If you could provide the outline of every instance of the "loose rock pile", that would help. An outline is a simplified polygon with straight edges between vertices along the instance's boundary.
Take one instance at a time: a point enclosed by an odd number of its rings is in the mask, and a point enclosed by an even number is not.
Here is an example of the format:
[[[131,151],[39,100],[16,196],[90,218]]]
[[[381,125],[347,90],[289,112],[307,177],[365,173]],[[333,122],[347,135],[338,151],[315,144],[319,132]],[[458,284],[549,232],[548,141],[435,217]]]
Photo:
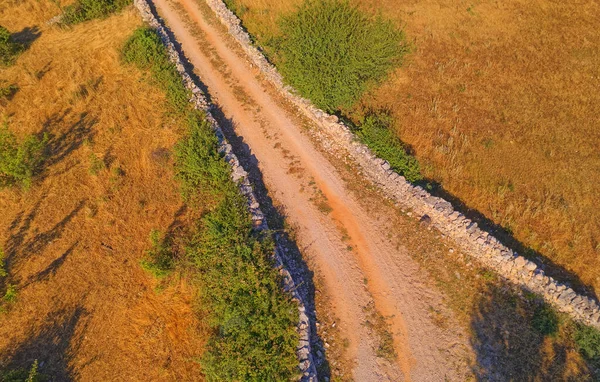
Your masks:
[[[419,217],[428,216],[423,220],[453,240],[469,254],[484,266],[494,270],[504,278],[541,296],[560,311],[570,314],[575,320],[600,329],[600,307],[596,300],[578,294],[571,288],[558,282],[544,273],[538,266],[502,244],[492,235],[480,229],[477,224],[454,209],[451,203],[441,198],[433,196],[421,187],[412,185],[403,177],[391,170],[388,162],[375,156],[368,147],[358,141],[350,129],[333,116],[317,108],[309,101],[297,95],[293,89],[285,84],[282,77],[275,68],[253,44],[249,36],[241,26],[241,22],[227,7],[222,0],[205,0],[212,10],[245,52],[251,62],[259,68],[263,74],[283,96],[319,126],[321,130],[313,133],[325,150],[342,150],[360,167],[369,180],[380,186],[386,196],[403,207],[412,209]]]
[[[232,169],[231,175],[233,180],[238,183],[240,191],[246,198],[255,228],[260,231],[268,230],[267,222],[254,193],[246,172],[233,152],[232,147],[226,140],[222,130],[210,111],[211,106],[202,91],[194,82],[186,70],[181,56],[175,47],[164,25],[154,13],[146,0],[135,0],[134,3],[145,22],[157,31],[167,50],[170,59],[175,65],[186,88],[190,90],[192,94],[191,102],[196,109],[204,111],[207,119],[212,126],[218,138],[220,149]],[[296,352],[299,360],[299,368],[302,374],[301,381],[317,381],[317,375],[311,348],[310,335],[310,324],[304,303],[289,272],[284,266],[282,259],[284,252],[280,245],[276,244],[274,256],[276,265],[283,277],[284,283],[284,290],[292,295],[293,300],[297,303],[299,312],[299,320],[297,328],[300,337],[300,341]]]

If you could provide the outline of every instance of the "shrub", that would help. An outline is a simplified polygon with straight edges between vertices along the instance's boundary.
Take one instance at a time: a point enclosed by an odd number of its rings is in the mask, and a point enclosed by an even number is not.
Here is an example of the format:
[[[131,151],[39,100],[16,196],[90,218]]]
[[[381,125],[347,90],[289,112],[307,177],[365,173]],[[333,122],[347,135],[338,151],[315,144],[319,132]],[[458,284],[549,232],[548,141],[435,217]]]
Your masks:
[[[165,236],[159,231],[153,230],[150,236],[150,240],[152,245],[151,249],[146,252],[146,258],[141,263],[142,267],[147,271],[154,275],[155,277],[160,278],[167,276],[174,268],[175,262],[171,248],[171,244]]]
[[[532,319],[532,327],[539,333],[544,336],[549,335],[553,335],[558,332],[559,322],[558,317],[555,311],[549,305],[543,304],[535,309]]]
[[[191,94],[182,84],[182,80],[174,65],[169,60],[166,49],[162,43],[160,38],[156,32],[149,28],[140,28],[134,32],[133,36],[127,41],[123,49],[123,58],[125,62],[134,64],[140,69],[145,70],[149,70],[153,79],[160,89],[165,91],[167,98],[175,110],[180,113],[184,113],[189,107],[189,101]]]
[[[417,159],[408,153],[403,143],[391,129],[392,118],[382,113],[367,115],[364,119],[362,124],[357,127],[356,132],[359,139],[373,151],[377,156],[387,160],[390,164],[392,169],[402,175],[410,182],[415,182],[423,179]]]
[[[0,66],[8,66],[13,64],[17,57],[24,49],[23,45],[16,42],[13,39],[10,32],[4,27],[0,26]]]
[[[94,19],[107,17],[111,14],[119,11],[131,3],[131,0],[78,0],[73,4],[65,7],[62,22],[66,24],[75,24]]]
[[[288,380],[293,374],[297,364],[295,349],[298,339],[294,328],[297,317],[293,304],[281,290],[279,273],[273,268],[272,258],[273,246],[267,241],[260,241],[252,231],[252,223],[247,208],[246,201],[230,177],[230,170],[218,151],[218,142],[210,125],[197,113],[191,113],[188,119],[189,134],[176,146],[176,171],[186,195],[190,195],[194,190],[208,194],[216,201],[215,206],[202,220],[198,231],[188,247],[187,253],[197,268],[201,304],[205,309],[209,326],[215,330],[202,359],[203,371],[209,380]]]
[[[8,371],[0,374],[0,380],[3,382],[41,382],[47,380],[44,376],[38,372],[38,361],[35,359],[32,365],[29,370],[22,368],[17,369]]]
[[[578,325],[574,334],[574,339],[580,351],[587,359],[596,361],[600,361],[600,331],[590,326]]]
[[[279,47],[281,58],[280,69],[286,80],[303,95],[328,112],[332,112],[340,108],[349,108],[372,85],[382,80],[392,68],[400,64],[403,56],[407,51],[403,33],[381,17],[370,17],[349,2],[338,0],[307,0],[295,14],[282,19],[281,26],[283,35]]]
[[[44,150],[47,140],[46,136],[41,140],[33,136],[29,136],[19,143],[14,135],[5,124],[0,126],[0,187],[5,187],[19,184],[26,188],[30,187],[33,178],[39,170],[44,158]]]

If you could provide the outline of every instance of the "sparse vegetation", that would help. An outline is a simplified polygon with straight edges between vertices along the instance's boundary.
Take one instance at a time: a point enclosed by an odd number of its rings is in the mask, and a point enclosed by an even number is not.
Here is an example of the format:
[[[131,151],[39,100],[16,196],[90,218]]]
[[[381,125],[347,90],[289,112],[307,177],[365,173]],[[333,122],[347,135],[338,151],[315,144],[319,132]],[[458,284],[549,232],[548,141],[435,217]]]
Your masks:
[[[295,349],[298,339],[295,329],[296,314],[294,305],[281,289],[279,273],[273,268],[273,247],[268,237],[260,237],[253,232],[251,219],[244,198],[230,177],[230,169],[218,150],[218,140],[202,112],[193,110],[187,101],[188,95],[172,63],[168,61],[166,51],[155,32],[145,28],[137,31],[125,45],[123,55],[126,61],[150,72],[157,85],[168,93],[177,115],[187,128],[187,134],[175,147],[176,173],[184,197],[193,208],[198,201],[195,195],[201,194],[203,207],[208,209],[198,223],[194,234],[187,238],[186,255],[195,268],[200,304],[212,333],[200,362],[208,380],[289,380],[294,374],[297,364]],[[157,238],[153,249],[149,252],[154,264],[166,264],[166,268],[172,267],[172,259],[164,245]]]
[[[17,57],[24,49],[23,45],[18,43],[14,41],[11,34],[9,30],[2,26],[0,26],[0,67],[4,66],[8,66],[13,64]]]
[[[280,57],[279,67],[286,80],[304,96],[310,99],[318,106],[329,112],[333,112],[341,108],[349,108],[371,87],[383,79],[389,71],[398,65],[407,51],[403,33],[389,22],[380,17],[370,17],[357,7],[344,0],[309,0],[302,5],[297,12],[284,18],[281,23],[282,34],[278,50]]]
[[[158,87],[165,91],[167,97],[172,107],[179,113],[185,113],[189,106],[190,92],[182,86],[182,80],[173,64],[170,62],[165,49],[161,42],[159,37],[155,32],[148,28],[139,28],[127,42],[123,50],[123,60],[128,63],[133,63],[140,69],[149,71],[152,75],[152,79]]]
[[[62,22],[66,24],[75,24],[94,19],[103,18],[107,17],[111,14],[119,11],[133,2],[130,0],[78,0],[73,4],[65,7]]]
[[[100,174],[100,172],[106,169],[106,165],[103,160],[93,153],[91,153],[89,157],[89,173],[92,175],[96,176]]]
[[[42,140],[34,136],[29,136],[20,142],[17,138],[9,129],[6,123],[0,126],[0,188],[15,185],[19,185],[26,189],[30,187],[34,177],[39,171],[44,159],[44,148],[48,139],[46,135]]]

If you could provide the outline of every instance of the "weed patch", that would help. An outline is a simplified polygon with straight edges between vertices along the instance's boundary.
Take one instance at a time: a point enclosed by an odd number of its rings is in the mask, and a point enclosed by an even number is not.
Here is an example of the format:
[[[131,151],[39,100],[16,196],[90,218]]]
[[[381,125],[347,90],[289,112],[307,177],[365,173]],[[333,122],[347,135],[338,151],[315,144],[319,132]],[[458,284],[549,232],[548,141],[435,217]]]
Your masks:
[[[600,331],[594,328],[587,326],[579,325],[576,330],[574,334],[574,339],[581,353],[588,359],[595,362],[600,364]]]
[[[147,251],[145,259],[141,261],[141,267],[157,278],[162,278],[166,276],[174,269],[175,261],[168,238],[159,231],[153,230],[150,235],[151,249]]]
[[[65,7],[62,22],[65,24],[75,24],[94,19],[105,18],[111,14],[120,11],[128,5],[132,3],[131,0],[78,0],[73,4]]]
[[[380,17],[370,17],[347,1],[333,0],[309,0],[303,4],[295,14],[282,19],[281,28],[283,34],[278,49],[281,56],[280,69],[286,80],[304,96],[310,99],[319,107],[329,112],[342,108],[349,108],[359,99],[366,90],[380,81],[395,67],[401,63],[402,58],[408,49],[402,31]]]
[[[7,125],[5,124],[0,126],[0,188],[15,185],[21,185],[26,189],[31,186],[33,178],[39,171],[44,159],[44,149],[48,140],[47,136],[41,139],[33,136],[28,136],[20,143],[14,134],[9,130]]]

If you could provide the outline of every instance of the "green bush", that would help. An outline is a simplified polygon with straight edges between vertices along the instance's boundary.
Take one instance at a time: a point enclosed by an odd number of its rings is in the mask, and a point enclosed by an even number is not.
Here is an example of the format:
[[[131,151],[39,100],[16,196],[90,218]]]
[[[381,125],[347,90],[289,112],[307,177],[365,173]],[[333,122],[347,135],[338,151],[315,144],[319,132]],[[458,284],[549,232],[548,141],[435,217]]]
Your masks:
[[[146,252],[146,258],[141,263],[142,267],[156,277],[161,278],[166,276],[175,268],[175,260],[171,248],[171,244],[167,238],[159,231],[153,230],[150,235],[151,249]]]
[[[384,114],[370,114],[364,118],[363,123],[356,128],[357,137],[366,145],[379,157],[389,162],[392,169],[402,175],[410,182],[415,182],[423,179],[417,159],[408,153],[404,145],[391,128],[392,118]]]
[[[180,119],[187,126],[187,133],[175,147],[175,171],[186,201],[201,193],[203,199],[204,215],[186,247],[186,254],[196,270],[201,302],[207,321],[213,332],[202,359],[203,371],[208,380],[252,380],[269,381],[290,380],[297,369],[295,349],[299,339],[295,329],[297,311],[294,304],[282,290],[280,277],[272,262],[273,245],[267,240],[257,237],[252,228],[252,223],[245,200],[230,176],[231,170],[220,153],[216,135],[202,112],[193,109],[188,101],[189,95],[155,32],[149,29],[139,29],[125,45],[123,55],[124,61],[134,63],[141,69],[149,70],[155,83],[166,92]],[[169,268],[173,265],[165,247],[157,237],[149,257],[155,259],[152,264],[164,264],[159,268]]]
[[[0,66],[8,66],[13,64],[17,57],[24,49],[23,45],[13,41],[11,34],[6,28],[0,26]]]
[[[193,239],[188,249],[188,254],[198,269],[198,275],[201,304],[206,310],[209,325],[214,329],[215,335],[210,339],[202,361],[204,373],[209,380],[290,380],[297,366],[295,350],[299,338],[293,327],[297,316],[293,304],[281,290],[281,280],[272,263],[273,246],[267,241],[261,241],[252,232],[252,224],[244,198],[229,177],[229,170],[223,160],[216,161],[217,147],[213,131],[207,123],[190,123],[190,135],[177,146],[177,159],[178,173],[187,175],[181,178],[187,185],[188,190],[197,185],[211,188],[219,199],[215,208],[202,219],[198,234]],[[202,143],[212,141],[212,145],[207,147]],[[207,148],[214,153],[207,155]]]
[[[401,63],[402,58],[408,49],[404,41],[403,32],[381,17],[370,17],[349,2],[337,0],[307,0],[296,13],[283,19],[281,25],[283,36],[279,44],[278,52],[282,58],[279,67],[286,80],[304,96],[326,111],[332,112],[340,108],[348,108],[359,99],[366,90],[383,79],[393,68]]]
[[[107,17],[111,14],[120,11],[128,5],[132,3],[131,0],[78,0],[73,4],[65,7],[62,22],[66,24],[75,24],[94,19]]]
[[[40,140],[33,136],[29,136],[19,143],[15,136],[8,128],[6,124],[0,126],[0,187],[5,187],[15,185],[20,185],[27,189],[30,187],[33,178],[39,170],[44,158],[44,150],[47,140],[47,136]]]
[[[558,316],[557,315],[553,308],[545,304],[543,304],[535,309],[532,319],[532,327],[539,333],[545,336],[548,335],[553,335],[558,332],[559,324]]]
[[[184,113],[189,107],[189,101],[191,94],[182,84],[182,80],[174,65],[169,60],[166,49],[162,43],[160,38],[156,32],[149,28],[140,28],[134,32],[133,36],[126,42],[123,51],[123,58],[125,62],[135,64],[138,68],[150,71],[157,86],[166,92],[167,98],[175,110],[180,113]]]
[[[600,361],[600,331],[590,326],[578,325],[574,334],[574,339],[580,351],[587,359],[596,361]]]

